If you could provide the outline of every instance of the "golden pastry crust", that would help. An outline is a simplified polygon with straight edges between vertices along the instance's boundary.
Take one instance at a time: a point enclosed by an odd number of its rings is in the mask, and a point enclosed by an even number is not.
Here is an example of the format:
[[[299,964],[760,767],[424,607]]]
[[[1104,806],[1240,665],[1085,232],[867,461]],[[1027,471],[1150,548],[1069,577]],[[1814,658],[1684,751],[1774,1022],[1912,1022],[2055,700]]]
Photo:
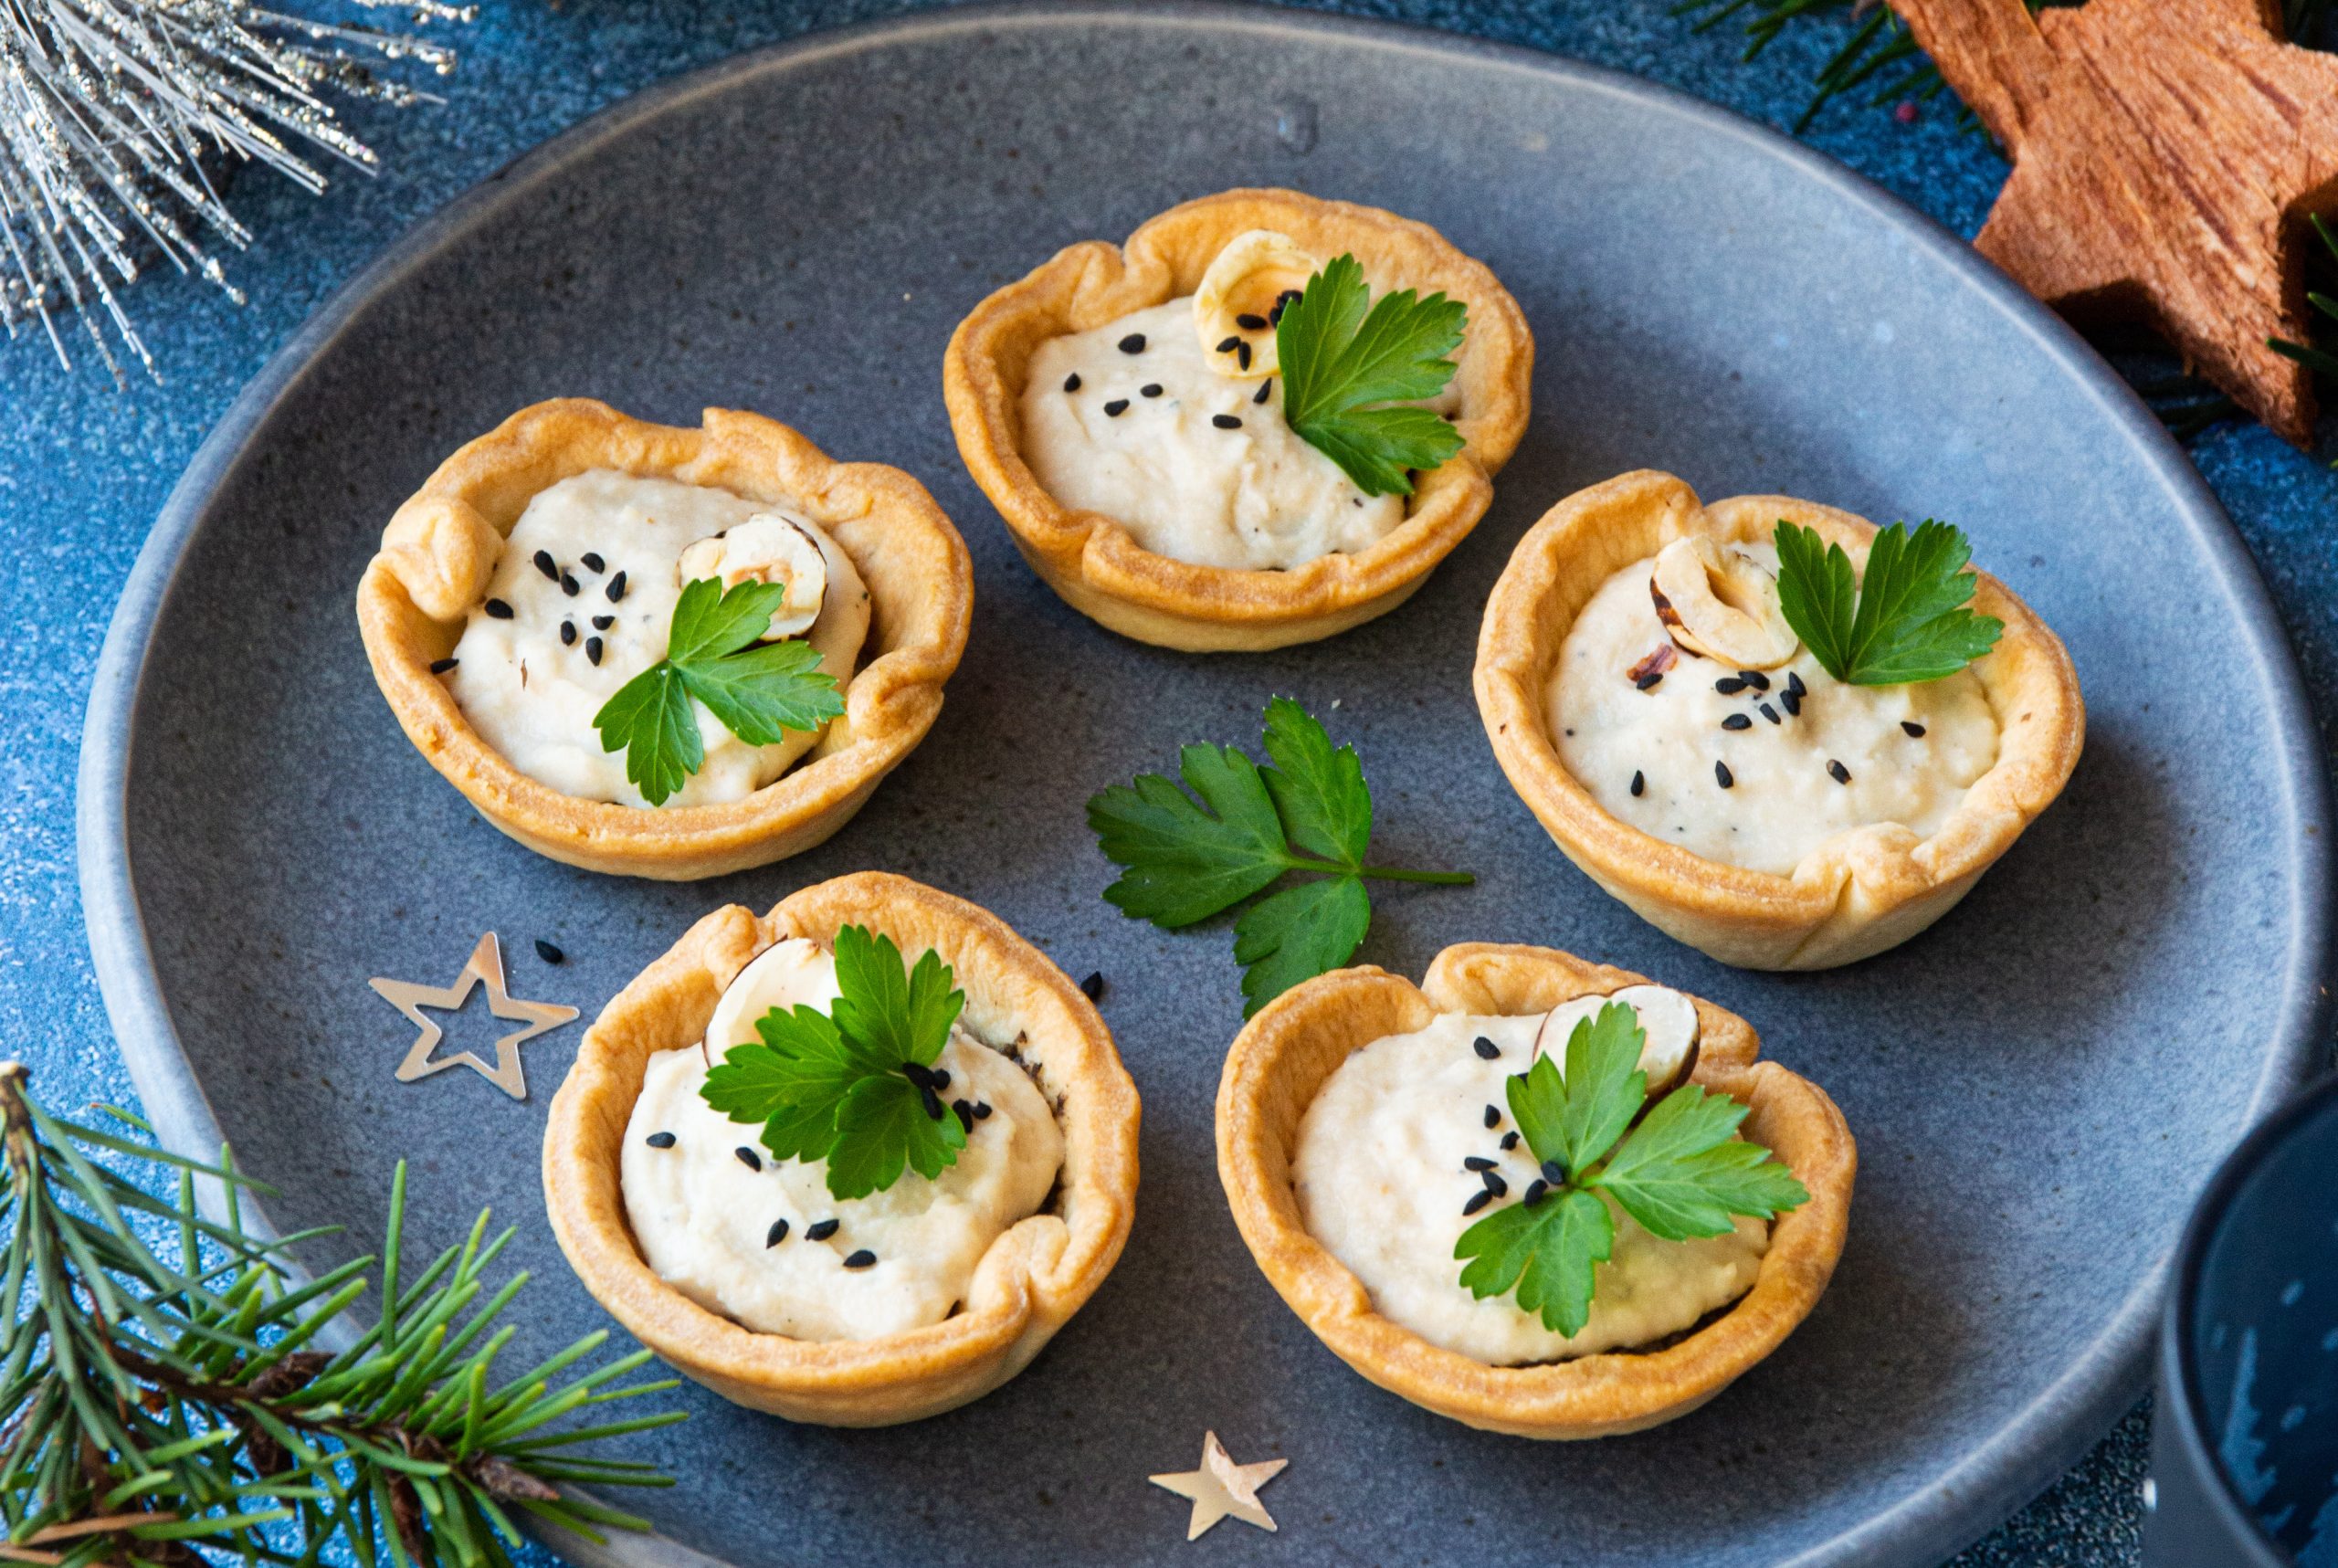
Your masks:
[[[1872,825],[1833,838],[1786,875],[1732,867],[1647,835],[1609,815],[1566,769],[1550,733],[1544,689],[1574,618],[1612,574],[1690,532],[1704,531],[1719,542],[1768,542],[1781,518],[1812,529],[1863,567],[1874,524],[1848,512],[1786,497],[1749,495],[1702,506],[1690,486],[1669,474],[1640,469],[1580,491],[1553,506],[1522,539],[1487,603],[1474,672],[1478,706],[1497,758],[1511,784],[1564,852],[1596,882],[1667,933],[1725,963],[1755,969],[1811,970],[1855,962],[1905,942],[1947,912],[2062,790],[2082,750],[2085,715],[2073,666],[2060,641],[2027,606],[1986,573],[1979,573],[1972,607],[2006,623],[1996,648],[1973,666],[2000,724],[1999,754],[1934,836],[1922,839],[1901,824]]]
[[[733,1402],[801,1422],[876,1426],[922,1418],[976,1399],[1017,1373],[1091,1296],[1116,1263],[1129,1233],[1137,1184],[1138,1098],[1097,1009],[1046,956],[984,909],[898,876],[871,871],[801,889],[761,919],[736,904],[707,915],[605,1007],[581,1043],[576,1059],[552,1105],[542,1162],[548,1216],[563,1252],[587,1289],[629,1331],[679,1370]],[[1020,1044],[1060,1122],[1066,1147],[1056,1202],[998,1237],[982,1260],[963,1309],[935,1325],[866,1341],[809,1342],[748,1330],[700,1306],[659,1279],[642,1259],[627,1222],[620,1180],[620,1148],[650,1055],[699,1042],[723,990],[753,957],[781,939],[797,935],[828,944],[841,926],[858,923],[892,938],[911,958],[930,948],[942,955],[967,996],[962,1022],[983,1040]]]
[[[1525,1016],[1543,1013],[1570,999],[1649,983],[1627,971],[1588,963],[1557,950],[1470,942],[1444,949],[1418,986],[1371,965],[1336,971],[1295,986],[1258,1013],[1232,1045],[1216,1101],[1217,1159],[1222,1182],[1246,1244],[1275,1289],[1318,1338],[1366,1379],[1427,1409],[1483,1429],[1541,1439],[1581,1439],[1642,1430],[1694,1410],[1772,1352],[1809,1312],[1827,1286],[1845,1242],[1857,1161],[1856,1145],[1837,1107],[1821,1089],[1778,1065],[1757,1060],[1761,1042],[1743,1018],[1695,997],[1702,1040],[1692,1081],[1750,1105],[1744,1135],[1771,1148],[1809,1191],[1810,1202],[1777,1218],[1752,1290],[1703,1325],[1654,1351],[1599,1353],[1558,1363],[1501,1368],[1438,1346],[1376,1313],[1364,1284],[1303,1226],[1290,1170],[1302,1114],[1348,1054],[1381,1037],[1424,1029],[1438,1013]]]
[[[1137,640],[1190,651],[1262,650],[1326,637],[1396,607],[1469,532],[1490,504],[1491,480],[1517,447],[1527,421],[1534,346],[1522,310],[1491,272],[1427,226],[1374,208],[1275,189],[1238,189],[1185,203],[1146,222],[1120,247],[1100,240],[1077,244],[981,302],[954,332],[944,360],[944,391],[960,451],[973,476],[1002,514],[1027,561],[1060,596],[1091,619]],[[1418,478],[1403,524],[1363,552],[1326,555],[1284,572],[1195,565],[1144,551],[1114,519],[1063,507],[1042,489],[1021,455],[1018,405],[1031,356],[1040,343],[1193,292],[1216,255],[1237,235],[1259,228],[1283,232],[1321,258],[1353,252],[1375,292],[1405,288],[1442,291],[1469,306],[1468,337],[1457,356],[1459,405],[1453,422],[1468,444],[1453,459]]]
[[[970,558],[951,522],[915,479],[889,466],[836,462],[790,427],[753,413],[707,409],[699,430],[640,422],[591,399],[559,399],[527,407],[451,455],[393,517],[357,590],[358,618],[374,676],[410,740],[490,823],[540,854],[592,870],[676,881],[714,876],[768,863],[815,847],[844,826],[932,727],[967,638],[973,595]],[[846,714],[781,778],[737,801],[648,809],[570,796],[522,773],[479,737],[428,665],[450,652],[490,581],[506,536],[532,497],[558,481],[598,468],[728,489],[750,500],[794,505],[822,526],[857,567],[871,596],[871,624],[860,667],[845,689]]]

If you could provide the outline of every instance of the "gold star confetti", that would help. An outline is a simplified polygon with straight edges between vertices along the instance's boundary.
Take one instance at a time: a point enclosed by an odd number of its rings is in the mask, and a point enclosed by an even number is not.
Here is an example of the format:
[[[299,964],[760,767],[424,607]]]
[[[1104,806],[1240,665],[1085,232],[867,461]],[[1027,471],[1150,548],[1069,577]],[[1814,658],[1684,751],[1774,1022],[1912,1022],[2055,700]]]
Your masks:
[[[1201,1468],[1189,1472],[1155,1474],[1148,1478],[1152,1483],[1193,1500],[1187,1540],[1196,1540],[1222,1519],[1229,1516],[1273,1533],[1279,1527],[1257,1499],[1257,1490],[1284,1469],[1289,1460],[1279,1458],[1246,1465],[1234,1464],[1214,1430],[1206,1433]]]
[[[469,1066],[515,1100],[525,1100],[527,1091],[518,1047],[523,1041],[577,1018],[578,1009],[565,1005],[517,1001],[507,994],[497,937],[490,931],[482,936],[454,984],[442,988],[377,977],[368,983],[421,1031],[395,1072],[398,1081],[411,1082],[457,1065]],[[496,1065],[492,1069],[469,1050],[434,1060],[431,1055],[443,1037],[441,1026],[419,1010],[425,1007],[451,1011],[459,1010],[475,986],[487,985],[490,1013],[499,1018],[529,1026],[496,1040]]]

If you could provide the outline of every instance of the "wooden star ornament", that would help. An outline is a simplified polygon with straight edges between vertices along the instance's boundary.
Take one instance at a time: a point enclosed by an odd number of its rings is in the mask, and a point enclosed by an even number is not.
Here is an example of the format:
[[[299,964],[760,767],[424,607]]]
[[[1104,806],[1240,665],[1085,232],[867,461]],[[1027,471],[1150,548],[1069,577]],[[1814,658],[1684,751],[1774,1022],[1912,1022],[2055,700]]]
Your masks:
[[[1246,1465],[1234,1464],[1214,1430],[1206,1434],[1201,1468],[1191,1472],[1156,1474],[1148,1478],[1152,1483],[1192,1500],[1187,1541],[1199,1538],[1224,1518],[1232,1517],[1269,1532],[1277,1531],[1277,1524],[1258,1500],[1257,1490],[1286,1468],[1288,1459],[1279,1458]]]
[[[468,1066],[515,1100],[524,1100],[527,1092],[518,1047],[525,1041],[578,1017],[578,1009],[563,1005],[520,1001],[508,995],[497,938],[492,931],[483,935],[453,984],[440,988],[379,977],[370,979],[370,986],[396,1007],[420,1031],[395,1074],[399,1082],[411,1082],[456,1066]],[[442,1027],[420,1009],[459,1010],[475,986],[487,985],[490,1013],[498,1018],[528,1025],[496,1040],[496,1065],[492,1069],[469,1050],[434,1060],[432,1054],[444,1037]]]
[[[2338,58],[2287,42],[2278,0],[2099,0],[2031,14],[2023,0],[1890,0],[1943,76],[2014,159],[2014,169],[1975,245],[2037,297],[2076,319],[2143,318],[2168,337],[2194,367],[2279,434],[2301,446],[2310,442],[2316,409],[2309,372],[2267,345],[2269,338],[2308,341],[2301,230],[2306,215],[2326,211],[2338,197]]]

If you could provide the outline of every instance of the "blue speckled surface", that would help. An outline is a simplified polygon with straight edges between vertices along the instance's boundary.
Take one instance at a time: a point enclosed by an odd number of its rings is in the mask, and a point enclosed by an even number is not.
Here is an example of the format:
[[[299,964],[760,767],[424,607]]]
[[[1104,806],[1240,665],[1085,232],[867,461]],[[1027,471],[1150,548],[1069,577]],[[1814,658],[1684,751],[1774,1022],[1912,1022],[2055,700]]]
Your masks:
[[[637,85],[758,43],[902,6],[830,5],[733,7],[711,19],[646,5],[586,5],[494,14],[471,32],[464,71],[446,85],[448,110],[363,120],[395,167],[380,181],[348,180],[314,205],[258,176],[238,180],[234,197],[262,242],[236,269],[258,301],[238,312],[189,280],[155,279],[132,299],[171,384],[111,397],[89,372],[75,380],[53,369],[37,342],[19,342],[1,359],[11,435],[0,458],[0,521],[16,566],[0,583],[0,616],[20,634],[0,646],[13,773],[0,812],[0,1027],[41,1072],[44,1091],[58,1103],[127,1094],[87,972],[71,874],[71,780],[82,700],[99,637],[142,529],[193,448],[240,384],[326,293],[406,224],[540,138]],[[1644,73],[1779,123],[1792,118],[1825,37],[1797,40],[1741,71],[1724,37],[1692,38],[1654,4],[1571,7],[1554,17],[1542,6],[1407,5],[1341,8],[1452,25]],[[2317,529],[2333,496],[2331,473],[2250,428],[2217,433],[2196,449],[2203,468],[2258,553],[2319,700],[2329,699],[2333,563]],[[1907,127],[1880,113],[1838,111],[1812,139],[1964,233],[1975,227],[2002,171],[1986,147],[1933,111]],[[2106,1563],[2132,1562],[2142,1424],[2133,1418],[2083,1467],[1964,1563]]]

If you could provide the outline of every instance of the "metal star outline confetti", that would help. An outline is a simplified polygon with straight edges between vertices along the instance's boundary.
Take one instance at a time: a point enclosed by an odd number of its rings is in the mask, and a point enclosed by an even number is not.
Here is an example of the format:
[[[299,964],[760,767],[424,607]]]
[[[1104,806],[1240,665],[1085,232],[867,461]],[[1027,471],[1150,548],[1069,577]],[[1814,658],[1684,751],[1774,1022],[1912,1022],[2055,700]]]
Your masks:
[[[369,984],[418,1028],[419,1034],[395,1074],[399,1082],[413,1082],[454,1066],[469,1066],[515,1100],[525,1100],[527,1092],[518,1048],[524,1041],[578,1018],[579,1009],[563,1005],[515,1000],[507,993],[498,939],[491,930],[482,936],[453,984],[440,988],[381,977],[371,978]],[[526,1023],[528,1026],[501,1037],[495,1042],[496,1064],[492,1068],[469,1050],[434,1060],[432,1054],[443,1038],[442,1026],[420,1010],[427,1007],[447,1011],[459,1010],[475,986],[486,984],[491,1015],[506,1021]]]
[[[1223,1518],[1231,1517],[1269,1532],[1278,1531],[1276,1522],[1259,1501],[1257,1491],[1286,1468],[1288,1459],[1277,1458],[1248,1465],[1235,1465],[1214,1430],[1206,1433],[1201,1468],[1189,1472],[1155,1474],[1148,1478],[1152,1483],[1192,1500],[1187,1541],[1202,1536]]]

